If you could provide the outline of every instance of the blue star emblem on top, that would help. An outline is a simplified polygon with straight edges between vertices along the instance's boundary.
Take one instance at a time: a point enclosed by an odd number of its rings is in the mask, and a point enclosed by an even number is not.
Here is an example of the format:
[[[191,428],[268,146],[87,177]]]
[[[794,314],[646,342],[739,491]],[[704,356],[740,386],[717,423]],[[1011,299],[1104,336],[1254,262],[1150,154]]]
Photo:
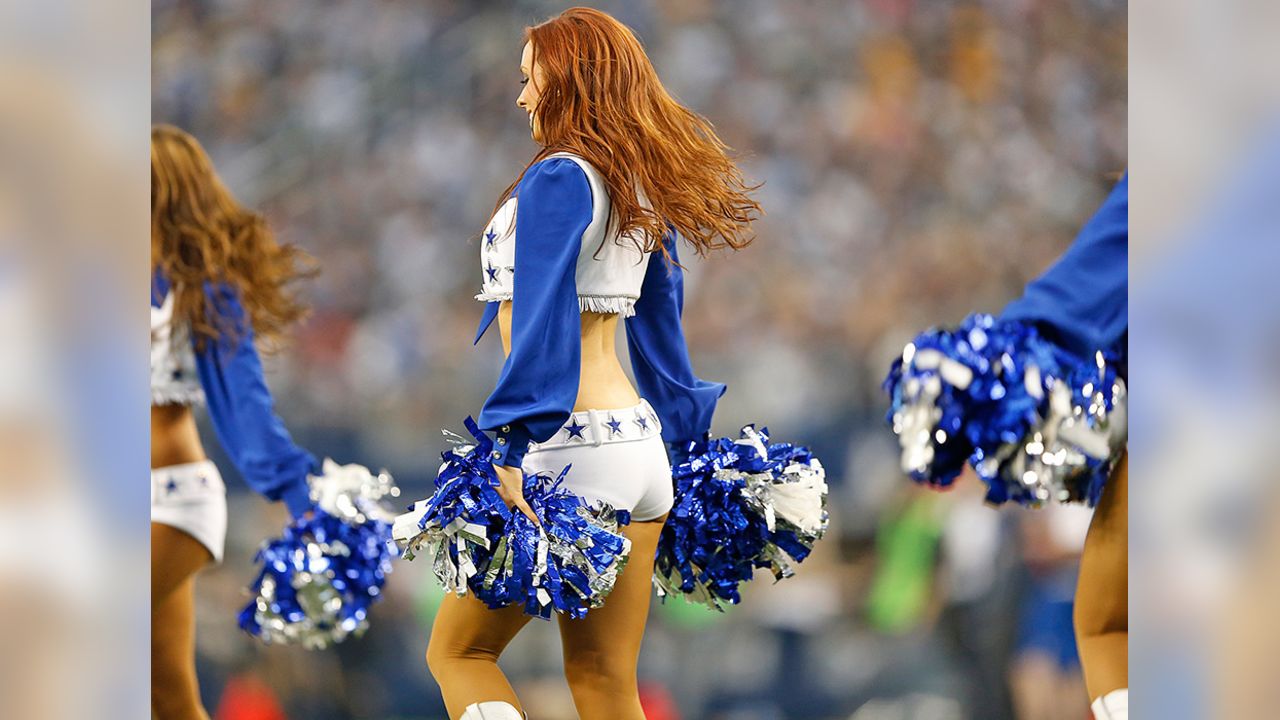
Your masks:
[[[494,246],[497,236],[490,228],[485,235],[486,240],[486,244],[488,248],[492,248]]]
[[[572,424],[564,426],[565,431],[569,434],[568,439],[573,439],[575,438],[585,440],[583,433],[587,426],[579,424],[576,418],[572,418]]]
[[[609,429],[610,437],[622,434],[621,421],[617,420],[611,415],[606,423]]]
[[[637,411],[634,421],[640,428],[643,432],[648,430],[648,418],[647,418],[639,412]]]
[[[486,272],[488,276],[490,281],[495,282],[497,281],[497,273],[499,272],[499,268],[495,267],[490,264],[486,266]]]
[[[178,484],[174,478],[170,478],[166,486],[166,492],[170,494],[174,493],[178,488]]]

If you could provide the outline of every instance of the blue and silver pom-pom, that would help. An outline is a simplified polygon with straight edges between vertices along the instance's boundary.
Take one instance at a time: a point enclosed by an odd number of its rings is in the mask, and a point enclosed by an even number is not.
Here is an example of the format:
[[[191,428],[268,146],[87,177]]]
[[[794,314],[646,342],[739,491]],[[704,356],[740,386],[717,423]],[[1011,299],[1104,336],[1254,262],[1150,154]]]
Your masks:
[[[743,428],[738,439],[720,438],[689,448],[687,458],[673,466],[675,501],[662,532],[655,559],[654,580],[660,595],[683,595],[687,600],[723,611],[725,605],[740,602],[739,584],[752,578],[756,568],[768,568],[778,580],[794,575],[793,563],[802,562],[825,532],[829,521],[826,509],[827,486],[823,467],[807,448],[786,443],[770,443],[767,429],[758,430],[750,425]]]
[[[956,330],[930,330],[917,337],[894,364],[884,385],[892,401],[888,418],[899,439],[903,470],[920,482],[947,487],[968,462],[988,486],[987,500],[996,504],[1011,501],[1036,507],[1047,502],[1097,502],[1113,459],[1126,440],[1126,388],[1109,356],[1100,351],[1090,358],[1080,358],[1040,335],[1034,327],[979,314],[968,317]]]
[[[323,648],[367,629],[369,607],[379,599],[395,553],[391,541],[391,514],[380,506],[379,500],[399,493],[388,473],[374,474],[359,464],[340,465],[326,458],[321,475],[309,477],[313,509],[309,516],[291,521],[280,537],[264,542],[254,561],[263,565],[250,589],[255,596],[238,615],[240,628],[268,643],[296,644],[309,648]]]
[[[980,349],[986,345],[986,334],[982,324],[967,325],[956,331],[931,330],[921,334],[905,348],[900,359],[895,361],[884,384],[892,403],[889,418],[900,441],[902,468],[914,479],[939,487],[947,487],[962,470],[974,447],[963,431],[973,396],[982,390],[974,381],[989,374],[991,364]]]
[[[473,445],[455,435],[445,433],[457,446],[443,453],[433,495],[414,504],[411,510],[395,519],[393,535],[408,561],[421,554],[429,559],[442,586],[460,596],[470,593],[493,609],[519,604],[527,614],[549,620],[553,611],[577,619],[601,604],[614,587],[630,551],[631,543],[619,529],[629,522],[629,514],[604,504],[591,504],[563,488],[563,479],[571,469],[566,467],[558,477],[524,474],[523,497],[541,523],[536,524],[518,510],[509,509],[497,493],[497,477],[490,460],[491,442],[468,417],[465,424],[477,442]]]

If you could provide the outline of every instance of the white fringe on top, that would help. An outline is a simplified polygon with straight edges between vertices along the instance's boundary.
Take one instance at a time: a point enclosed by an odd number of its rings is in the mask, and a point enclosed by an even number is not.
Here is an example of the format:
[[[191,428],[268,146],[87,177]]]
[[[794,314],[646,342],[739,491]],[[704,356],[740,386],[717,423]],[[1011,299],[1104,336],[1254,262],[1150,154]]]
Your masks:
[[[637,298],[628,296],[613,296],[579,295],[578,299],[580,312],[590,312],[602,314],[619,314],[625,318],[634,316]],[[482,293],[476,294],[475,299],[482,302],[504,302],[512,299],[512,293]]]
[[[624,318],[635,316],[635,305],[637,298],[626,296],[614,296],[578,295],[580,312],[590,312],[604,314],[621,314]]]
[[[202,405],[206,402],[205,394],[202,388],[183,383],[175,383],[157,386],[153,385],[151,389],[151,406],[173,405],[189,406]]]

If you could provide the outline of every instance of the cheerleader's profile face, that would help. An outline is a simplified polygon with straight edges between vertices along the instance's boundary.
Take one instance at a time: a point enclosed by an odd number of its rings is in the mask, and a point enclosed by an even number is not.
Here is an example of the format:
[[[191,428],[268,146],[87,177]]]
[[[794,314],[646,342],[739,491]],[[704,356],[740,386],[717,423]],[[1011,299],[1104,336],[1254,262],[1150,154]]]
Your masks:
[[[669,253],[664,240],[671,226],[702,255],[717,248],[741,248],[751,241],[749,226],[761,210],[742,174],[708,120],[680,104],[664,87],[635,32],[605,12],[578,6],[524,30],[519,70],[522,87],[515,104],[528,115],[531,137],[541,148],[533,160],[544,159],[552,150],[570,153],[605,171],[612,212],[629,237],[637,237],[646,252]],[[495,213],[505,204],[521,180],[517,178],[495,201]],[[643,189],[651,207],[645,207],[637,188]]]
[[[535,62],[532,42],[526,42],[523,48],[520,65],[521,81],[523,88],[517,99],[516,104],[528,114],[531,134],[535,142],[542,142],[540,125],[535,112],[541,96],[541,89],[545,84],[545,76],[541,65]]]

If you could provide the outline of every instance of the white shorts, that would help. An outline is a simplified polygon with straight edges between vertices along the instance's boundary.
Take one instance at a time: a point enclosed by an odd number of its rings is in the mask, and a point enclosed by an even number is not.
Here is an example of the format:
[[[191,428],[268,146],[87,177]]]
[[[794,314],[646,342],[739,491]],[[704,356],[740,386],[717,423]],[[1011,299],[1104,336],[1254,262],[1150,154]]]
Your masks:
[[[543,473],[557,477],[565,466],[572,466],[565,479],[565,487],[588,501],[604,501],[616,509],[630,511],[633,521],[653,521],[669,511],[673,503],[672,475],[665,445],[661,438],[661,425],[651,406],[643,399],[637,406],[616,410],[592,410],[575,412],[556,434],[546,442],[532,444],[522,463],[522,469],[529,474]]]
[[[156,468],[151,470],[151,521],[176,528],[189,534],[208,549],[216,562],[222,562],[227,529],[227,510],[225,486],[217,468],[210,460],[199,462]]]

